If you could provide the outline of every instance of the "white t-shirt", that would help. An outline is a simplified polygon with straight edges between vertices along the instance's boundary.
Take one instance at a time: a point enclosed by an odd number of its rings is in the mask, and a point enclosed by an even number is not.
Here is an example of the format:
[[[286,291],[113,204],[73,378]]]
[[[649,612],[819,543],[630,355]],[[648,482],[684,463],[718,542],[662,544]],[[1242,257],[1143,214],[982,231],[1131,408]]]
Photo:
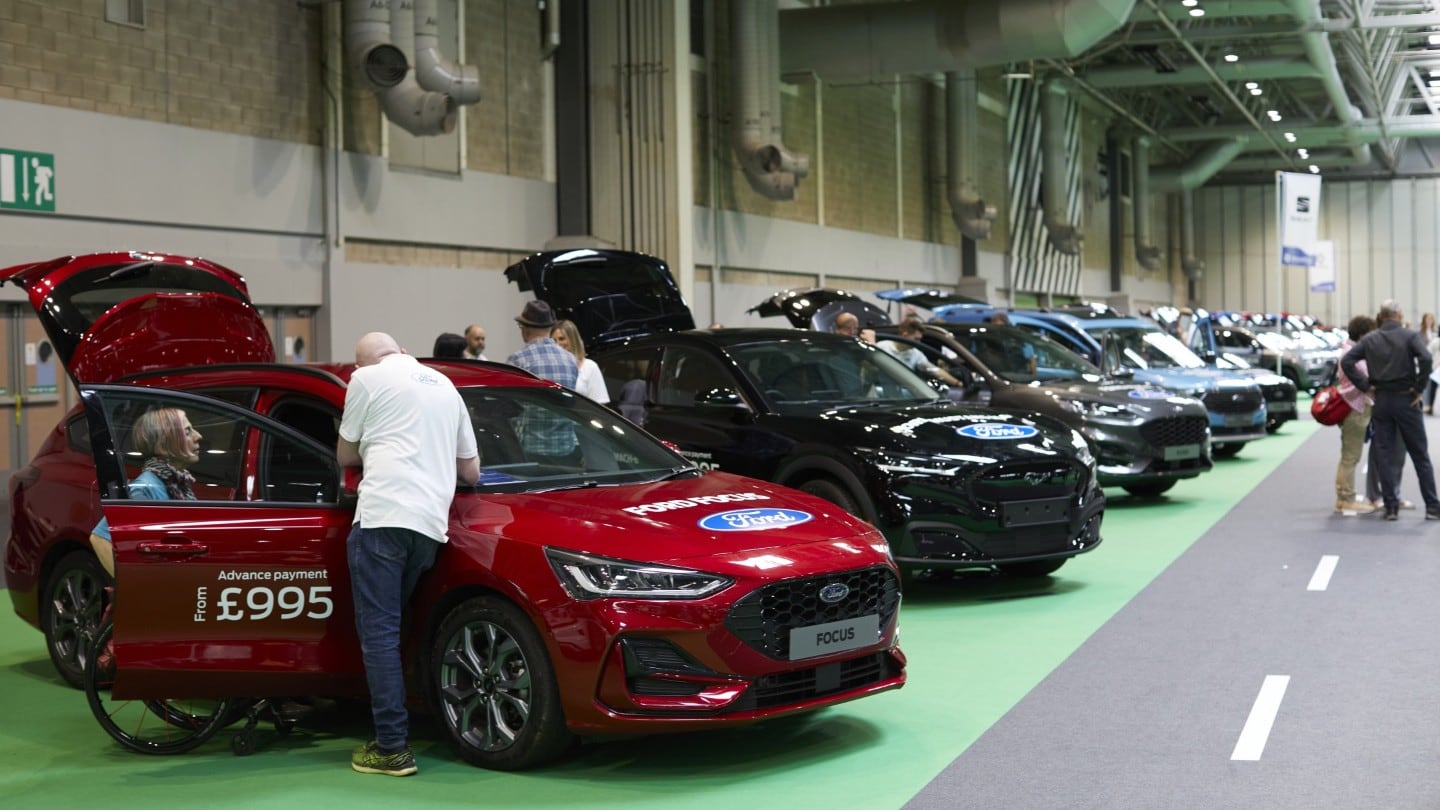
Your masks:
[[[379,363],[354,370],[350,379],[339,433],[344,440],[358,443],[364,469],[355,521],[367,528],[394,527],[409,529],[446,543],[449,511],[457,483],[457,459],[477,457],[477,445],[467,408],[452,383],[446,376],[425,366],[407,354],[386,355]]]
[[[579,366],[575,391],[599,403],[606,404],[611,400],[600,369],[593,360],[586,358]]]

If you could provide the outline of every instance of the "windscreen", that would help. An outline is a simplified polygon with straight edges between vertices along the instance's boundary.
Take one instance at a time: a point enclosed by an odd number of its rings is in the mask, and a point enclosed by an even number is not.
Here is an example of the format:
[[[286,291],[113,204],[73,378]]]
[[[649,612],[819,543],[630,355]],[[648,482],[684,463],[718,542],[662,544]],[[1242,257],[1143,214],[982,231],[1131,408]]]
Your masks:
[[[478,487],[480,491],[525,492],[651,482],[680,475],[699,474],[695,468],[628,420],[574,392],[550,388],[461,387],[460,391],[471,417],[479,447],[482,472]]]
[[[1206,365],[1203,360],[1174,337],[1160,330],[1140,327],[1116,327],[1091,329],[1092,335],[1102,344],[1114,367],[1139,370],[1171,368],[1201,368]]]
[[[1095,380],[1100,378],[1100,370],[1083,358],[1055,342],[1016,328],[1002,326],[977,328],[967,332],[956,332],[955,339],[996,375],[1011,382],[1025,384],[1038,381],[1046,382],[1083,379]]]
[[[783,340],[736,345],[729,348],[731,357],[777,411],[817,405],[873,404],[879,402],[929,402],[939,398],[939,393],[903,363],[885,351],[860,341],[828,341],[823,344]]]

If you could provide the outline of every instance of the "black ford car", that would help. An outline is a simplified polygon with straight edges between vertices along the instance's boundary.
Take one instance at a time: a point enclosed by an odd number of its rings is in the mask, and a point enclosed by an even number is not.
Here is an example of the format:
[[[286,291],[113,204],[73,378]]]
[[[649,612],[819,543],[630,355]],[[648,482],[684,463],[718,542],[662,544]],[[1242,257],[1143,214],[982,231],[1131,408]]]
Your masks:
[[[1132,379],[1107,377],[1094,365],[1057,343],[1015,327],[978,323],[931,323],[923,327],[923,340],[916,344],[935,364],[946,366],[966,384],[951,395],[962,402],[1047,414],[1074,427],[1088,438],[1097,456],[1097,477],[1103,486],[1118,486],[1135,495],[1153,497],[1166,492],[1182,479],[1196,477],[1212,468],[1208,416],[1203,403]],[[885,311],[849,292],[828,288],[780,291],[750,311],[762,316],[782,315],[797,327],[829,331],[840,311],[855,313],[862,326],[874,328],[880,340],[907,346]]]
[[[956,405],[890,354],[847,337],[786,329],[697,329],[665,264],[655,258],[622,251],[574,250],[537,254],[509,267],[506,277],[578,324],[590,354],[604,372],[616,408],[702,466],[782,483],[819,496],[880,527],[900,564],[912,568],[992,568],[1017,576],[1044,576],[1058,569],[1067,558],[1098,546],[1104,505],[1089,447],[1082,435],[1048,416]]]

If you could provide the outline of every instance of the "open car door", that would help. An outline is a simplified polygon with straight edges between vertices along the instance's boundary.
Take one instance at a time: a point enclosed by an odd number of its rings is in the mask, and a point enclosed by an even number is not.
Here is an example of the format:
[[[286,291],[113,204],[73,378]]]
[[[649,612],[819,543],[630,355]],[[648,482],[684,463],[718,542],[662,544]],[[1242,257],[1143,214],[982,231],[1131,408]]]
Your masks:
[[[229,269],[203,259],[164,254],[114,252],[61,258],[0,269],[0,284],[12,283],[24,289],[61,361],[76,382],[110,382],[138,372],[207,364],[275,361],[274,346],[260,314],[250,302],[243,277]]]
[[[112,535],[116,564],[114,624],[115,681],[111,692],[116,698],[243,697],[365,694],[363,667],[355,630],[346,559],[346,544],[354,506],[342,501],[335,451],[280,423],[213,398],[149,387],[81,384],[103,508]],[[129,499],[128,486],[144,462],[130,440],[136,418],[154,408],[180,408],[202,435],[200,460],[189,468],[195,478],[194,501]]]

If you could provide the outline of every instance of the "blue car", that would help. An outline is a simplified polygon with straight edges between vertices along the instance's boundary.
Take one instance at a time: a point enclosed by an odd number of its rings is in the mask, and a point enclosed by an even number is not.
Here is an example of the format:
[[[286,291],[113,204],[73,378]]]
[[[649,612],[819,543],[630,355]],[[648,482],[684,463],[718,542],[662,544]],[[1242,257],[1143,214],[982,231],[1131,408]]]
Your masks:
[[[1260,370],[1227,370],[1210,366],[1151,320],[1124,316],[1106,307],[1080,306],[1048,311],[1006,311],[1011,324],[1059,342],[1114,375],[1127,376],[1204,402],[1211,430],[1213,455],[1222,458],[1235,456],[1247,442],[1263,438],[1270,432],[1272,403],[1276,409],[1276,427],[1282,418],[1294,418],[1295,386],[1280,376]],[[951,303],[934,308],[936,321],[964,323],[988,320],[996,311],[993,307]]]

